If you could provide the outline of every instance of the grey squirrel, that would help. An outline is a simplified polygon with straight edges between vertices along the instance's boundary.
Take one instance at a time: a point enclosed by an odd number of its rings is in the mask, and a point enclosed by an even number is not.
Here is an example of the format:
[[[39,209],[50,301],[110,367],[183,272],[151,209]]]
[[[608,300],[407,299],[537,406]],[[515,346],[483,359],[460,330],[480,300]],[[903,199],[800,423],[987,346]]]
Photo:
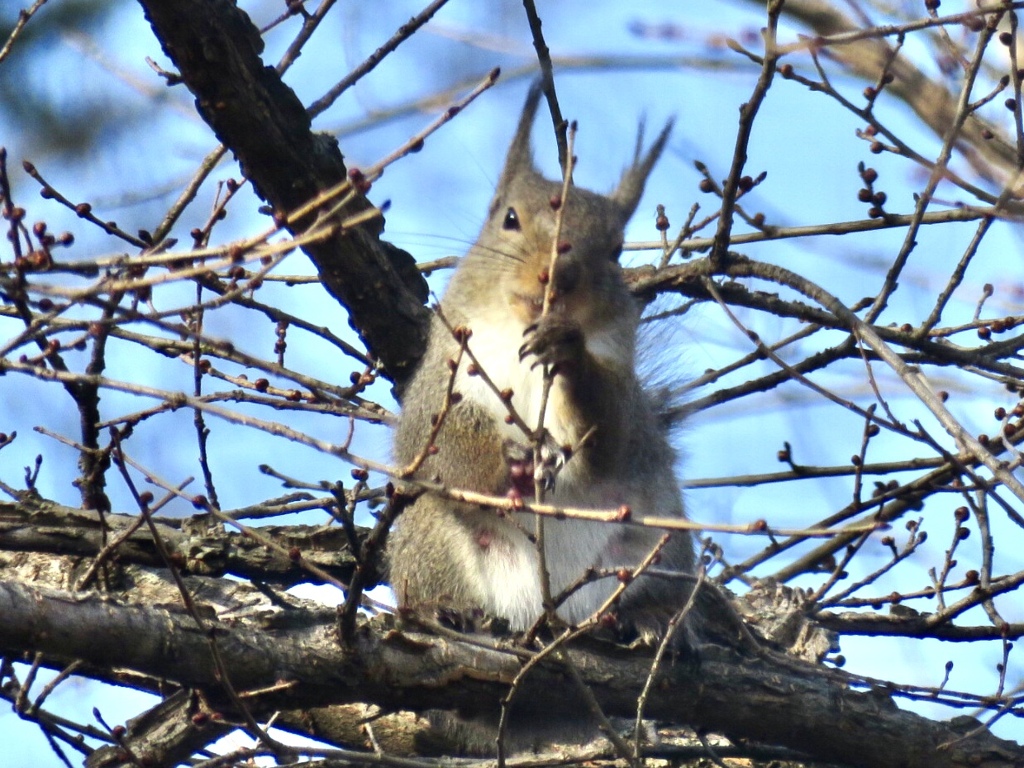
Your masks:
[[[530,135],[541,94],[539,82],[530,90],[482,231],[454,273],[432,325],[426,354],[405,393],[395,441],[396,460],[407,465],[426,450],[447,392],[459,346],[450,329],[460,327],[471,331],[467,346],[491,380],[532,428],[538,423],[544,365],[556,370],[544,421],[553,446],[580,446],[557,473],[547,503],[607,510],[627,505],[634,515],[685,516],[673,469],[674,455],[635,370],[635,347],[640,307],[624,284],[618,262],[626,224],[637,206],[647,178],[668,139],[670,122],[643,156],[639,139],[635,156],[614,192],[607,197],[570,185],[564,206],[549,309],[542,311],[562,184],[545,179],[535,168]],[[530,536],[533,515],[514,513],[515,521],[495,511],[425,493],[399,519],[388,544],[390,579],[400,607],[430,611],[445,609],[504,618],[513,631],[527,630],[543,612],[538,552]],[[455,398],[416,476],[452,487],[497,495],[517,492],[530,441],[520,428],[508,423],[506,404],[464,356],[454,375]],[[582,585],[557,607],[558,617],[575,625],[593,614],[617,586],[616,570],[637,567],[665,533],[658,529],[569,519],[545,521],[545,558],[553,597],[590,574],[605,574]],[[624,591],[615,610],[618,626],[648,639],[656,638],[686,601],[693,581],[661,574],[642,575]],[[696,559],[689,532],[676,531],[661,552],[655,570],[693,574]]]

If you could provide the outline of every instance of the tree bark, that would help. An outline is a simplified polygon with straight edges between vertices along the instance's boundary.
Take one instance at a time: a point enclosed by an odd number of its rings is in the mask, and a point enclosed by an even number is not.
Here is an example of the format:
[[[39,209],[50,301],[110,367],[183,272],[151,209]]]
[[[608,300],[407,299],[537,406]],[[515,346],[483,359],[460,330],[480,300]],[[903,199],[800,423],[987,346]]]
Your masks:
[[[110,559],[120,566],[135,565],[163,568],[165,564],[156,550],[151,533],[138,517],[124,514],[99,515],[96,511],[67,507],[27,496],[19,502],[0,502],[0,551],[48,553],[61,556],[95,557],[103,550],[104,544],[126,536]],[[183,573],[210,576],[227,575],[269,583],[283,589],[310,580],[310,574],[297,562],[265,547],[259,542],[240,533],[224,530],[222,525],[208,517],[199,516],[187,519],[157,518],[154,522],[167,549]],[[306,563],[311,563],[341,582],[348,583],[357,566],[347,538],[340,527],[292,526],[261,526],[259,532],[282,546],[297,549]],[[381,573],[367,573],[367,589],[379,584]],[[359,544],[368,533],[365,528],[356,528]]]
[[[334,137],[313,132],[305,108],[273,67],[265,66],[260,57],[264,45],[257,29],[232,0],[139,0],[166,55],[174,62],[182,81],[195,96],[196,109],[222,143],[232,151],[257,192],[277,212],[289,213],[346,178],[346,168]],[[308,244],[303,249],[315,264],[326,289],[350,312],[350,322],[372,353],[384,363],[387,375],[400,387],[413,370],[425,346],[429,314],[423,305],[427,287],[409,254],[379,239],[383,224],[379,221],[352,228],[328,241]],[[369,207],[367,201],[359,195],[345,213],[354,214]],[[313,220],[308,216],[295,230],[300,231]]]
[[[92,594],[83,595],[7,581],[0,583],[0,648],[6,651],[41,652],[54,661],[82,659],[93,669],[127,668],[204,691],[215,700],[221,688],[208,644],[214,638],[236,691],[273,690],[245,699],[255,713],[357,702],[373,703],[385,709],[460,708],[471,711],[492,711],[523,663],[519,655],[491,639],[439,637],[398,625],[389,615],[361,624],[350,648],[338,643],[333,621],[323,618],[303,626],[291,619],[276,627],[273,619],[220,621],[206,618],[203,629],[182,609],[123,604]],[[748,658],[722,648],[704,646],[699,664],[677,663],[660,669],[645,712],[648,716],[718,732],[731,738],[785,746],[827,761],[876,768],[989,768],[1024,765],[1024,749],[980,729],[973,717],[938,723],[897,708],[885,690],[854,691],[851,676],[769,652]],[[574,645],[568,653],[607,714],[628,717],[635,713],[636,696],[649,672],[650,654],[594,642]],[[556,663],[541,663],[527,677],[519,695],[539,710],[557,712],[564,701],[566,676]]]

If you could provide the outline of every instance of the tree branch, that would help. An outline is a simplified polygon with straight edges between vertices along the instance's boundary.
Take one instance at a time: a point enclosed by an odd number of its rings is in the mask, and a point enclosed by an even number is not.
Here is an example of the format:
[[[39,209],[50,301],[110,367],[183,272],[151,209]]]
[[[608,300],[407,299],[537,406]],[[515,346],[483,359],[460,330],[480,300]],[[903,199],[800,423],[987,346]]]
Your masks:
[[[157,519],[157,525],[164,542],[185,572],[213,576],[230,575],[270,583],[283,588],[311,580],[310,575],[295,561],[281,557],[241,534],[225,531],[210,518],[193,518],[185,521],[178,519]],[[27,498],[17,503],[0,502],[0,551],[43,552],[61,556],[94,557],[104,548],[102,530],[105,522],[108,541],[116,540],[139,520],[135,515],[105,514],[102,520],[96,511],[65,507],[52,502]],[[321,526],[264,526],[259,530],[285,547],[294,548],[302,557],[347,584],[357,566],[342,528],[325,528]],[[131,533],[115,550],[118,563],[163,568],[164,564],[155,550],[152,537],[147,529],[142,528]],[[368,588],[376,584],[381,574],[372,574]],[[367,530],[359,528],[358,533],[363,538]]]
[[[280,214],[287,214],[346,179],[346,168],[335,140],[326,134],[312,133],[309,115],[292,90],[260,58],[264,42],[246,14],[231,0],[139,0],[165,52],[178,69],[182,81],[196,97],[196,110],[217,136],[236,155],[244,175],[251,180],[258,194]],[[304,250],[316,266],[326,289],[350,312],[350,322],[399,388],[413,368],[425,346],[428,312],[423,306],[427,289],[409,254],[379,239],[384,224],[367,222],[325,242],[307,245]],[[369,203],[358,194],[342,214],[349,215],[368,209]],[[309,215],[292,227],[297,233],[313,222]]]
[[[978,723],[970,717],[940,724],[897,708],[885,691],[857,692],[850,688],[855,679],[839,672],[774,654],[744,658],[720,648],[705,645],[699,665],[678,664],[662,670],[663,681],[652,690],[646,709],[650,716],[725,733],[730,737],[788,746],[822,759],[858,766],[924,768],[1024,765],[1024,749],[984,731],[966,736]],[[254,712],[368,701],[386,709],[470,708],[481,712],[495,707],[507,683],[520,669],[521,655],[479,641],[442,638],[398,627],[390,616],[361,624],[350,647],[339,646],[330,620],[284,630],[250,621],[210,622],[233,683],[240,692],[270,689],[247,699]],[[204,634],[187,614],[164,607],[127,606],[93,595],[82,595],[0,581],[0,649],[43,653],[60,659],[81,658],[94,667],[128,667],[215,695],[219,688]],[[650,655],[595,643],[569,649],[573,662],[606,712],[626,717],[634,711],[637,693],[649,673]],[[563,704],[563,674],[555,664],[541,663],[526,680],[521,695],[534,706],[555,711]]]

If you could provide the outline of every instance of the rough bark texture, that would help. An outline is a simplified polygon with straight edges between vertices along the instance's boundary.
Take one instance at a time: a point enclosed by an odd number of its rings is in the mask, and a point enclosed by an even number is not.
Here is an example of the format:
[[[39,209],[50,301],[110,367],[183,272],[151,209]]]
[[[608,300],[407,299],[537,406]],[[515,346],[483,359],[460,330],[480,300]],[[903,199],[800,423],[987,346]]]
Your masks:
[[[420,710],[439,707],[485,710],[493,707],[521,666],[518,655],[488,642],[443,638],[395,625],[390,616],[362,624],[350,648],[339,645],[330,617],[283,618],[261,609],[261,619],[205,620],[201,630],[191,616],[176,607],[121,604],[94,594],[80,594],[8,581],[0,583],[0,650],[41,652],[53,660],[84,659],[93,669],[124,667],[205,691],[215,699],[219,688],[207,637],[214,637],[236,690],[240,692],[273,686],[273,692],[246,698],[254,713],[364,701],[389,709]],[[898,709],[885,690],[855,692],[847,675],[772,653],[746,658],[728,650],[707,646],[698,665],[681,663],[664,667],[648,701],[647,715],[723,733],[735,740],[744,739],[787,746],[829,761],[875,768],[1024,766],[1024,749],[981,730],[971,717],[940,724]],[[650,655],[596,643],[573,646],[569,655],[607,713],[627,717],[634,713],[637,693],[649,672]],[[541,664],[528,677],[520,694],[539,707],[558,711],[568,681],[555,664]]]
[[[165,699],[159,704],[130,721],[121,743],[128,746],[132,754],[151,765],[171,766],[184,762],[192,755],[197,742],[208,743],[225,735],[232,730],[231,726],[213,720],[208,709],[204,709],[197,695],[193,692],[182,689]],[[123,746],[110,746],[100,747],[86,759],[86,768],[113,768],[135,764]]]
[[[148,528],[138,525],[139,517],[120,514],[99,515],[96,511],[71,508],[27,497],[18,503],[0,502],[0,551],[48,553],[93,558],[103,549],[104,543],[116,540],[131,528],[135,529],[118,547],[113,561],[120,565],[164,566]],[[294,561],[239,533],[225,531],[223,526],[209,518],[174,519],[159,518],[156,524],[165,545],[183,573],[210,576],[231,575],[240,578],[251,578],[284,588],[309,580],[309,572]],[[319,526],[261,526],[260,532],[282,546],[298,548],[306,563],[311,563],[340,581],[347,583],[357,567],[342,529]],[[367,589],[376,586],[380,574],[369,574]],[[360,542],[366,534],[365,529],[357,529]]]
[[[273,69],[260,60],[263,44],[258,30],[232,0],[139,0],[156,35],[186,85],[196,98],[196,109],[218,137],[237,157],[243,173],[262,197],[278,212],[289,213],[347,177],[343,158],[333,137],[313,132],[306,109]],[[350,321],[372,353],[384,363],[388,376],[400,386],[423,353],[427,328],[426,287],[409,254],[379,239],[381,224],[377,222],[355,228],[329,241],[307,245],[304,250],[315,264],[326,287],[350,313]],[[353,214],[368,207],[368,202],[359,197],[346,213]]]

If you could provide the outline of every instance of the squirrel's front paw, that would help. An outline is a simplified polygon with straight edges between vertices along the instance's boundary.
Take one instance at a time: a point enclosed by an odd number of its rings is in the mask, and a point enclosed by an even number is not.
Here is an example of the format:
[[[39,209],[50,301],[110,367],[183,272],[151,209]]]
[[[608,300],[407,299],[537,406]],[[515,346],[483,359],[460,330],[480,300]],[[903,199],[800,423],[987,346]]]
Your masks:
[[[582,358],[584,350],[584,339],[583,332],[575,321],[547,313],[536,323],[526,328],[524,332],[526,340],[519,350],[520,361],[531,355],[536,359],[531,366],[544,365],[552,366],[564,373]]]

